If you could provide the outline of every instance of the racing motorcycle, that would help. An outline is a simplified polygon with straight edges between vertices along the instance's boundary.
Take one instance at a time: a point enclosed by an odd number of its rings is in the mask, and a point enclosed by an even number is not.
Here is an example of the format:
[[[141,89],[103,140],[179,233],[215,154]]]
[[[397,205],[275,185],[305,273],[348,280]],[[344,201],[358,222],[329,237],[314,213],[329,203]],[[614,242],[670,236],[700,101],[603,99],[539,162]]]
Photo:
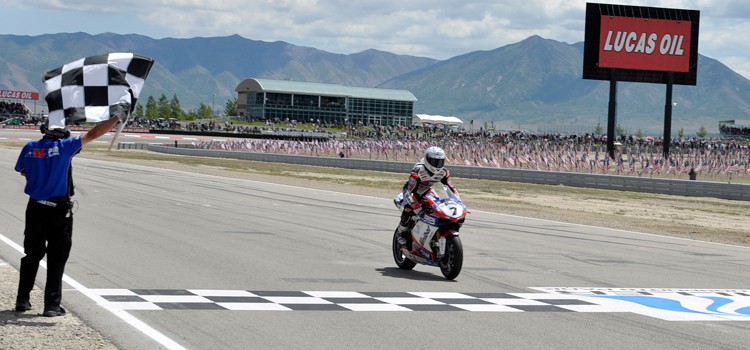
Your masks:
[[[463,262],[463,252],[459,231],[468,212],[466,207],[460,199],[454,195],[452,191],[446,189],[447,198],[440,198],[432,189],[423,197],[422,204],[424,209],[416,219],[409,232],[411,237],[406,240],[412,244],[403,246],[398,242],[398,229],[394,233],[392,245],[394,259],[399,268],[405,270],[412,270],[418,263],[433,266],[439,266],[444,277],[449,280],[455,279],[461,271]],[[403,211],[405,205],[402,192],[393,200],[396,207]]]

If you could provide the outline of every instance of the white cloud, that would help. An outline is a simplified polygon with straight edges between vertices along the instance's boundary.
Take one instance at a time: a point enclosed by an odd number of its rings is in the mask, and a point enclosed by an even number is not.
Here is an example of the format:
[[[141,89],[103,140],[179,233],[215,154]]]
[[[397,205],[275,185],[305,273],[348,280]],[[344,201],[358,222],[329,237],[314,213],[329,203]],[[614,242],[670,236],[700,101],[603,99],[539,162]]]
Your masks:
[[[582,41],[584,36],[586,0],[516,0],[508,1],[486,0],[458,2],[454,0],[390,0],[372,1],[328,0],[133,0],[126,2],[104,2],[97,0],[0,0],[5,16],[0,12],[0,33],[37,35],[44,33],[85,31],[91,33],[114,32],[123,34],[136,33],[158,38],[169,37],[205,37],[238,34],[250,39],[268,41],[285,41],[295,45],[314,47],[331,52],[348,54],[372,48],[396,53],[444,59],[478,50],[489,50],[517,42],[533,35],[570,43]],[[742,0],[630,0],[628,5],[693,9],[701,11],[700,52],[724,63],[747,76],[750,63],[750,42],[745,37],[750,31],[750,2]],[[597,2],[620,4],[625,1],[602,0]],[[30,16],[24,19],[15,14]]]

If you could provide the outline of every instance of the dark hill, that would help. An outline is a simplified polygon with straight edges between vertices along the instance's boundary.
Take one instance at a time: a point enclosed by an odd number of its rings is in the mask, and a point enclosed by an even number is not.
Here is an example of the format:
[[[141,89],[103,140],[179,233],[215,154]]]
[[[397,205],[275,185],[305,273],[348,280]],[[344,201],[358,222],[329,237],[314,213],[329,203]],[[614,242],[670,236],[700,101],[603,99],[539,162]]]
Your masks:
[[[0,35],[0,89],[41,91],[41,77],[44,71],[84,56],[118,51],[135,52],[152,57],[157,60],[141,98],[177,95],[183,107],[192,109],[202,102],[222,109],[227,99],[235,97],[234,89],[239,82],[250,77],[332,83],[353,86],[378,87],[410,90],[418,99],[414,112],[457,116],[468,122],[475,119],[475,128],[486,122],[499,128],[568,132],[593,130],[598,123],[606,124],[609,82],[582,80],[583,43],[570,44],[533,36],[520,42],[488,51],[475,51],[443,61],[371,50],[345,55],[279,42],[256,41],[237,36],[182,39],[154,39],[139,35],[64,33],[35,36]],[[750,114],[750,81],[713,59],[700,55],[697,86],[674,86],[673,131],[682,129],[689,134],[704,126],[711,132],[718,132],[718,120],[747,119]],[[654,84],[618,83],[618,122],[629,132],[641,131],[655,133],[662,131],[666,86]]]

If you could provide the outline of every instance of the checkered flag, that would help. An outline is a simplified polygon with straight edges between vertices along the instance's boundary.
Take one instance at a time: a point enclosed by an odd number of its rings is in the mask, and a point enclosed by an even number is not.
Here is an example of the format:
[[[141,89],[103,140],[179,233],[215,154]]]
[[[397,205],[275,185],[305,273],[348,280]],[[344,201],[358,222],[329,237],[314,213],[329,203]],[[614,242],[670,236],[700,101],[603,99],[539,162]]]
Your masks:
[[[66,125],[82,122],[98,122],[106,120],[113,116],[118,116],[124,120],[133,110],[146,78],[154,62],[153,59],[132,53],[112,53],[82,58],[45,73],[44,78],[45,97],[49,110],[49,128],[62,128]]]

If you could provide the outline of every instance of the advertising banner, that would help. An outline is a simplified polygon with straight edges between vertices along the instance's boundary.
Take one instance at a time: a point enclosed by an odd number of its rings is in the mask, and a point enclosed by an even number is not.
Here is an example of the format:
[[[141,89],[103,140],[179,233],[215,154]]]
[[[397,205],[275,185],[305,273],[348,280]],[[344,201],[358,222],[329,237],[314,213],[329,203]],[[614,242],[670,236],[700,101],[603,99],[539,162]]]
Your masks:
[[[599,53],[599,67],[606,68],[619,68],[658,71],[688,72],[690,67],[690,48],[692,23],[688,21],[683,21],[614,16],[601,16],[600,42]]]
[[[39,100],[39,92],[30,92],[11,90],[0,90],[0,99],[12,99],[31,100],[35,100],[33,101]]]
[[[588,79],[620,81],[685,85],[697,85],[698,50],[698,44],[700,21],[700,12],[696,10],[662,8],[594,3],[586,3],[586,24],[584,46],[583,79]]]

